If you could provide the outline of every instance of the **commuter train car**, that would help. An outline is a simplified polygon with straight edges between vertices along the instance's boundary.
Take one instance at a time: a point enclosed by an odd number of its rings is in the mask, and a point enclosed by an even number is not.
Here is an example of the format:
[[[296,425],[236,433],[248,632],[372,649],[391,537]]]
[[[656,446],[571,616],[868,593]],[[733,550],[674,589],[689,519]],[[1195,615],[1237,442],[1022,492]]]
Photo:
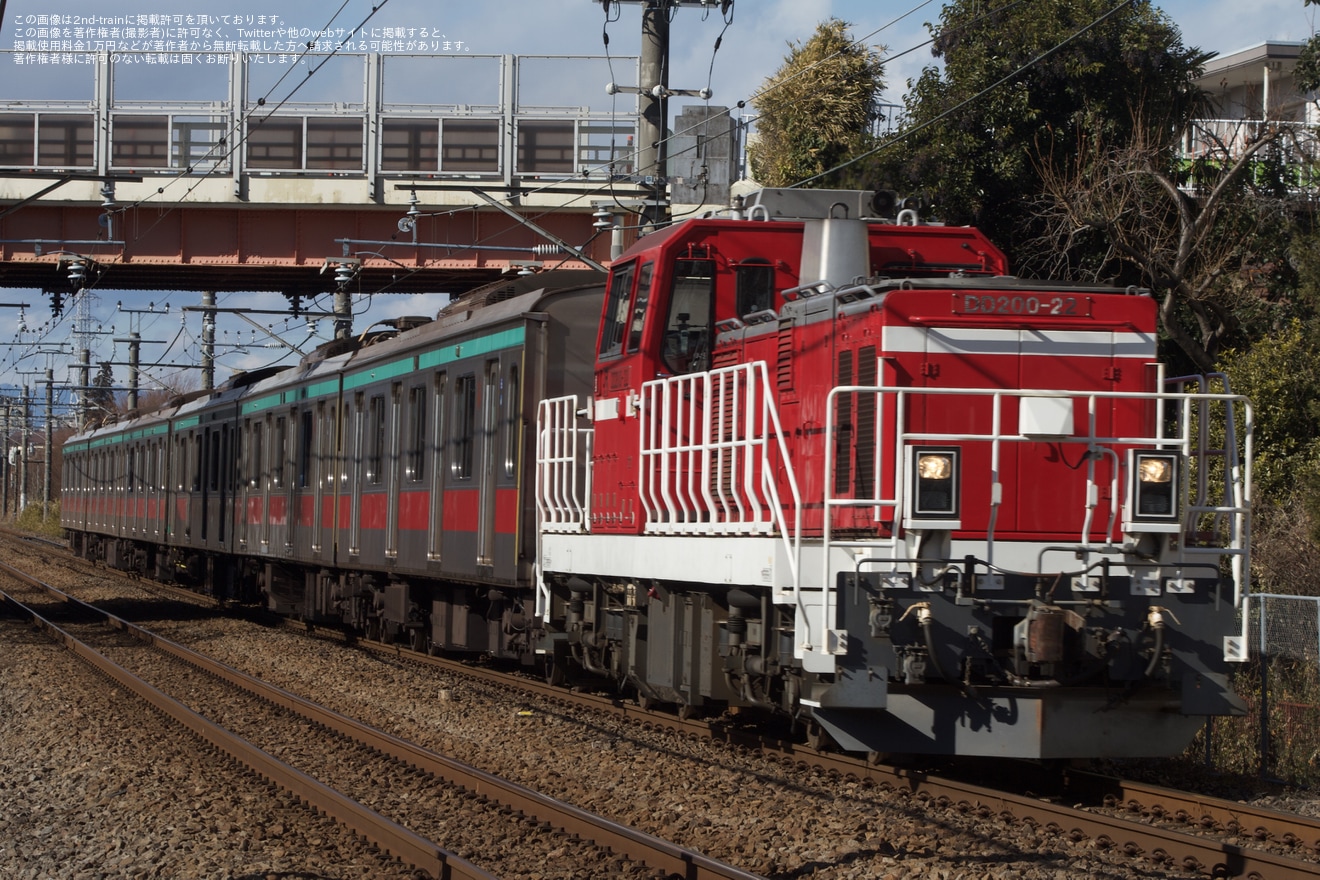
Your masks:
[[[403,641],[420,650],[472,651],[536,662],[528,624],[536,538],[533,465],[526,422],[542,397],[588,392],[602,291],[599,273],[567,271],[497,284],[450,306],[435,319],[405,319],[384,330],[325,344],[294,367],[240,374],[213,393],[198,393],[163,410],[94,429],[67,442],[61,519],[80,555],[231,598],[262,599],[274,610],[313,621],[342,621],[371,637]],[[151,511],[151,532],[131,529],[132,510]]]
[[[261,596],[275,610],[429,650],[478,652],[540,666],[550,678],[591,675],[685,714],[750,706],[795,719],[813,743],[857,751],[1054,758],[1177,754],[1209,715],[1244,711],[1226,684],[1227,663],[1243,658],[1240,612],[1249,563],[1250,406],[1219,377],[1167,378],[1156,354],[1157,306],[1147,291],[1013,279],[1003,254],[974,229],[917,225],[911,212],[883,218],[871,193],[763,190],[741,212],[691,219],[645,237],[612,264],[608,279],[539,277],[496,286],[449,305],[436,320],[326,346],[291,370],[237,378],[221,390],[73,438],[66,447],[65,527],[84,556],[241,596]]]

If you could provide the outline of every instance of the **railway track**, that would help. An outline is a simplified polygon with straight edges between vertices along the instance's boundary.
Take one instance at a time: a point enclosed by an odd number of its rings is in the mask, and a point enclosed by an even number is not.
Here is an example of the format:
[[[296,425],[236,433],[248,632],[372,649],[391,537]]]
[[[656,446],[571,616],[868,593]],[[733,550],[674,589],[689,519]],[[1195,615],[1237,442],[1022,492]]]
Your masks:
[[[484,879],[525,875],[538,869],[558,876],[679,877],[702,879],[756,880],[754,875],[641,833],[423,749],[293,695],[83,603],[1,562],[0,572],[25,586],[3,593],[6,600],[95,668],[161,713],[324,814],[433,877]],[[460,842],[485,868],[434,842],[436,838]]]
[[[603,712],[756,751],[788,765],[816,769],[835,779],[847,779],[895,792],[938,808],[997,817],[1007,823],[1044,829],[1078,843],[1123,853],[1158,870],[1176,869],[1200,876],[1257,878],[1310,877],[1320,876],[1320,820],[1223,799],[1074,770],[1055,773],[1033,765],[1013,764],[1014,779],[994,787],[819,750],[732,726],[726,720],[684,719],[597,694],[579,693],[528,680],[517,685],[547,700],[588,710]],[[401,647],[363,643],[374,651],[452,670],[457,667],[496,686],[509,687],[505,673],[465,666],[446,659],[420,656]],[[1016,794],[1006,789],[1010,784],[1029,793]]]
[[[1315,856],[1320,833],[1314,820],[1235,803],[1074,772],[1061,777],[1016,775],[1012,783],[1022,794],[813,750],[740,730],[727,720],[681,720],[669,714],[647,712],[632,703],[586,693],[574,693],[525,680],[513,683],[503,674],[416,654],[399,648],[364,642],[357,645],[392,665],[404,660],[443,668],[535,708],[537,715],[600,713],[625,723],[675,731],[686,737],[698,736],[733,746],[726,754],[744,755],[760,764],[759,774],[783,773],[786,787],[809,786],[823,791],[853,789],[886,792],[937,823],[952,815],[959,821],[981,822],[1088,851],[1100,852],[1145,874],[1153,870],[1169,876],[1277,877],[1314,876],[1320,872]],[[605,727],[607,723],[587,721],[586,725]]]

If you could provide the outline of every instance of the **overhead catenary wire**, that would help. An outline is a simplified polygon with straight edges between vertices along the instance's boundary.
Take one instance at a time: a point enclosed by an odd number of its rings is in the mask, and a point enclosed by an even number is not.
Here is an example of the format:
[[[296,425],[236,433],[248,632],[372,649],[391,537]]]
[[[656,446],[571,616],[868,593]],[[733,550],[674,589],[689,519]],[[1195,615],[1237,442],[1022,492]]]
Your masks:
[[[257,124],[270,118],[275,112],[295,95],[298,89],[302,87],[310,78],[340,47],[336,47],[308,76],[301,81],[272,108],[259,118]],[[608,181],[601,185],[574,197],[568,204],[572,204],[586,199],[609,195],[613,190],[613,181]],[[860,44],[918,10],[928,5],[932,0],[924,0],[902,15],[883,26],[872,31],[855,42]],[[708,72],[708,86],[713,77],[713,68],[716,54],[719,50],[721,41],[731,22],[732,16],[727,16],[724,26],[716,40],[715,46],[711,54],[711,59]],[[235,150],[240,149],[247,134],[227,138],[226,146],[228,151],[225,155],[232,155]],[[287,77],[291,75],[296,68],[293,65],[267,93],[267,98],[274,94]],[[357,295],[369,299],[376,292],[385,292],[398,284],[401,279],[396,279],[385,286],[378,291],[361,293]],[[265,106],[259,102],[256,107],[248,108],[244,115],[244,121],[260,115],[260,107]],[[532,194],[554,188],[554,183],[546,183],[544,185],[528,191],[524,194]],[[476,211],[475,205],[442,213],[451,215],[467,211]],[[693,128],[681,130],[665,136],[667,140],[689,133]],[[363,20],[363,24],[389,1],[385,0],[378,6],[374,6],[368,16]],[[89,284],[87,290],[93,289],[105,278],[104,271],[100,276]],[[346,1],[329,21],[334,22],[347,5]],[[180,174],[170,181],[171,184],[183,179],[187,174]],[[198,180],[183,196],[180,202],[187,197],[199,182]],[[888,56],[890,60],[920,47],[915,47],[897,55]],[[52,335],[54,326],[40,338],[47,339]],[[613,4],[605,3],[606,13],[608,22],[609,9]],[[207,176],[220,173],[214,169],[207,171]],[[299,56],[300,58],[310,54],[311,49],[309,45],[308,51]],[[412,270],[409,275],[422,270],[422,266]],[[140,204],[154,197],[150,196],[136,204]],[[52,323],[57,325],[62,323],[62,318]],[[492,237],[486,237],[480,241],[489,241]],[[550,212],[543,212],[535,216],[539,217]],[[1016,0],[1011,5],[1015,5],[1023,0]],[[235,131],[242,128],[241,124],[235,127]],[[764,90],[756,94],[760,95],[769,90]],[[438,213],[430,216],[443,216]],[[923,46],[931,41],[926,41]],[[593,234],[592,239],[596,238]],[[160,222],[159,218],[156,222]]]

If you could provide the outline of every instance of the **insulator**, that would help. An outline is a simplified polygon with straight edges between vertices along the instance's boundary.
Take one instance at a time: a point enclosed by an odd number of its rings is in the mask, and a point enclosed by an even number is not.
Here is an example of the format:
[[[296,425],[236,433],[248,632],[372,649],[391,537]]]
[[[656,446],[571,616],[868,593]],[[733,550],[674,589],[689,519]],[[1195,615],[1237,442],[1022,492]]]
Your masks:
[[[561,254],[567,253],[566,249],[559,245],[553,244],[542,244],[536,245],[532,248],[533,254],[537,256],[555,256]]]
[[[341,285],[347,284],[353,277],[354,273],[352,267],[346,264],[340,264],[335,271],[335,278],[337,283]]]

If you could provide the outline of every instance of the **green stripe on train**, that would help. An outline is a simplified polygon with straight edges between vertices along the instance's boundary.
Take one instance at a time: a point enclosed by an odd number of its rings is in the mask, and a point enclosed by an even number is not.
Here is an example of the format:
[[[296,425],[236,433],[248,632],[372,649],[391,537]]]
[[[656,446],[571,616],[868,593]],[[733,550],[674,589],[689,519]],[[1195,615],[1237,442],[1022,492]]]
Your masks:
[[[525,327],[519,326],[510,329],[443,347],[437,350],[425,353],[419,357],[419,368],[423,369],[447,364],[466,358],[475,357],[523,345],[525,338]]]

